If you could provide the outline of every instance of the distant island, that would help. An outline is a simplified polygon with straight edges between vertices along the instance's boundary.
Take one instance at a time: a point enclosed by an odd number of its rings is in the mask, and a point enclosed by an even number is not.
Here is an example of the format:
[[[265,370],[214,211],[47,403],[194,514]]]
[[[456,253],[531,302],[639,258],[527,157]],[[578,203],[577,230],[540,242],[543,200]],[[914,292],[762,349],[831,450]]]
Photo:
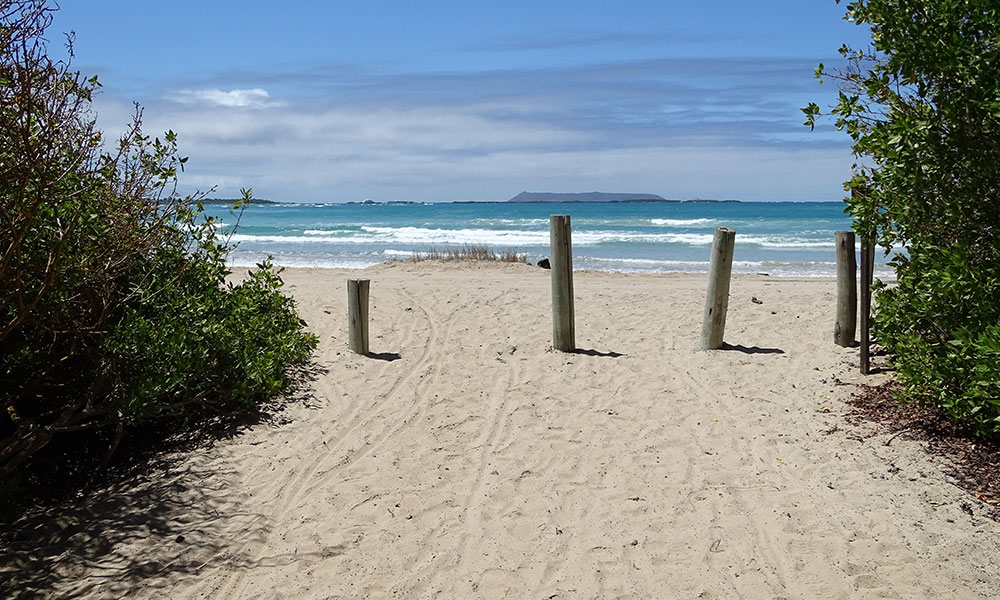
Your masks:
[[[708,199],[682,200],[667,199],[655,194],[643,193],[618,193],[596,192],[573,193],[531,192],[523,191],[506,202],[515,203],[666,203],[697,202],[708,203],[719,202],[734,203],[740,201],[734,200],[714,200]]]
[[[421,204],[423,203],[412,201],[403,201],[399,200],[385,201],[374,201],[370,199],[367,199],[363,201],[349,201],[344,204],[351,205],[404,205]]]

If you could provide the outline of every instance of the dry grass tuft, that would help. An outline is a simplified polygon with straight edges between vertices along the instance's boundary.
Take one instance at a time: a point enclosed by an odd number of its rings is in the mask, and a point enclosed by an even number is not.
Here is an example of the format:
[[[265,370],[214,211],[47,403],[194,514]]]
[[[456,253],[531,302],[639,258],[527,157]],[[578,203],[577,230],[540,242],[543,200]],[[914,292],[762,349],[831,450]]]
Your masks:
[[[432,248],[422,252],[414,252],[409,262],[419,262],[427,260],[458,261],[491,261],[528,264],[527,254],[518,254],[514,249],[505,249],[498,252],[487,246],[467,244],[460,248],[441,250]]]

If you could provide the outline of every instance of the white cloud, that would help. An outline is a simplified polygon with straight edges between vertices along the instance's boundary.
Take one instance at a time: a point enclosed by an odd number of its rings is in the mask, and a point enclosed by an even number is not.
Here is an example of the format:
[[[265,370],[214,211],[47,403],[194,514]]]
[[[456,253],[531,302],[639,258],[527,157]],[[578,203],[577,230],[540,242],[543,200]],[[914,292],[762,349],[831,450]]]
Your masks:
[[[280,106],[280,102],[271,98],[267,90],[260,88],[252,88],[250,89],[234,89],[227,91],[219,89],[185,90],[178,91],[172,95],[171,99],[187,104],[197,104],[233,108],[260,108]]]
[[[639,62],[620,65],[551,71],[408,74],[390,77],[335,75],[301,78],[292,74],[256,77],[283,98],[277,101],[266,89],[242,87],[238,78],[175,86],[183,90],[145,108],[145,131],[151,135],[170,129],[178,133],[181,154],[191,157],[180,183],[190,191],[218,186],[219,196],[234,197],[240,187],[253,187],[259,197],[289,201],[394,200],[503,200],[521,191],[645,191],[679,199],[699,197],[750,200],[838,200],[851,162],[847,143],[802,127],[798,108],[813,96],[811,70],[798,65],[705,62]],[[111,132],[120,123],[104,118],[127,116],[127,104],[100,97],[101,125]]]
[[[585,129],[521,118],[490,117],[465,108],[429,107],[393,110],[354,108],[308,109],[292,105],[252,111],[237,111],[216,107],[147,109],[145,129],[150,135],[170,128],[178,133],[181,153],[190,157],[181,184],[204,189],[218,185],[218,196],[234,196],[240,187],[253,187],[257,196],[283,201],[341,201],[367,198],[424,201],[447,200],[504,200],[524,189],[543,191],[623,190],[655,193],[681,199],[700,197],[752,200],[837,200],[851,160],[846,148],[781,144],[753,146],[721,138],[691,138],[687,132],[656,144],[624,138],[612,144]]]

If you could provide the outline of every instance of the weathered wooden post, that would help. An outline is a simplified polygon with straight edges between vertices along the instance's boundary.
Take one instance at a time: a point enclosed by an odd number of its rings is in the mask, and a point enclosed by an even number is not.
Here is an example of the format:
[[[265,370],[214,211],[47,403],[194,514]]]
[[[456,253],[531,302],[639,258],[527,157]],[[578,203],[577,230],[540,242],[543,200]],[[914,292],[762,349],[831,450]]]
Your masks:
[[[575,352],[574,293],[573,288],[571,232],[569,215],[550,215],[551,288],[552,292],[553,327],[553,348],[566,352]]]
[[[874,241],[872,237],[866,236],[862,239],[861,254],[861,306],[860,327],[861,331],[860,372],[867,376],[870,372],[870,326],[871,304],[871,286],[873,278],[874,256]]]
[[[369,352],[369,338],[368,315],[370,280],[366,279],[348,279],[349,344],[350,351],[367,356]]]
[[[857,264],[855,256],[855,234],[850,231],[839,231],[835,233],[837,274],[837,294],[836,317],[834,328],[834,342],[838,345],[844,347],[854,346],[857,321]]]
[[[700,344],[702,350],[718,349],[722,346],[724,334],[728,302],[735,238],[735,231],[727,227],[717,227],[715,231],[710,261],[709,277],[704,316]]]

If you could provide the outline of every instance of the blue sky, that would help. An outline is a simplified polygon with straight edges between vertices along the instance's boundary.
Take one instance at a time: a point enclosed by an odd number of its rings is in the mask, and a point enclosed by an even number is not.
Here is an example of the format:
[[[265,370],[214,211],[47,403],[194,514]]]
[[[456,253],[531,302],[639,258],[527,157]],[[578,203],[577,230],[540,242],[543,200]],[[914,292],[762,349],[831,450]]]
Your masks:
[[[64,0],[48,35],[55,50],[63,32],[75,31],[75,68],[99,76],[105,88],[95,101],[101,126],[110,134],[122,130],[135,100],[144,105],[146,133],[175,130],[188,161],[181,191],[217,189],[216,196],[233,197],[241,187],[253,187],[256,196],[284,201],[416,200],[504,200],[523,190],[650,192],[677,199],[839,200],[852,163],[847,136],[822,126],[810,134],[798,109],[809,102],[832,105],[837,89],[829,82],[821,86],[811,75],[818,62],[836,66],[840,44],[864,46],[868,32],[842,19],[845,7],[830,0],[709,1],[527,2],[350,2],[174,1],[168,3]]]

